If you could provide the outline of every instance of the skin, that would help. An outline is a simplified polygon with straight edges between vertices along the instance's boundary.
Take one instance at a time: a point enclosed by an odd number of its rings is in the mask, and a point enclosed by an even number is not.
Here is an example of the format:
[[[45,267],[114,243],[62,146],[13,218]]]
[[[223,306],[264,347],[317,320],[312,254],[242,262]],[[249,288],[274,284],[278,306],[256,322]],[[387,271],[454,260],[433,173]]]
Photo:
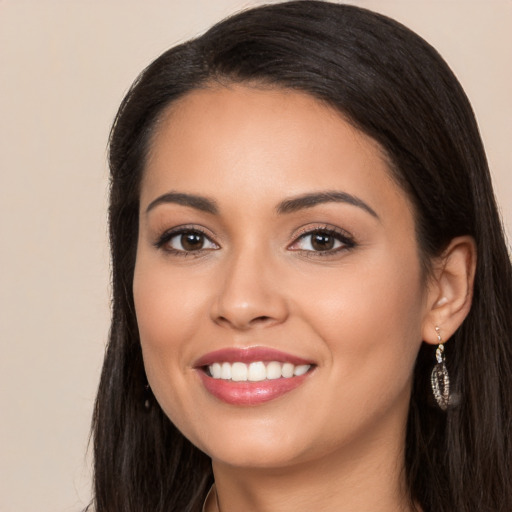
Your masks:
[[[375,142],[346,122],[340,114],[304,93],[235,85],[194,91],[171,106],[159,123],[153,140],[141,188],[139,237],[134,280],[134,297],[146,371],[151,388],[165,413],[194,444],[211,456],[221,511],[387,511],[410,510],[402,472],[406,422],[414,362],[423,339],[435,344],[434,322],[446,320],[464,309],[451,299],[468,294],[452,275],[464,275],[469,287],[470,242],[454,244],[457,264],[467,270],[442,275],[439,286],[427,286],[419,261],[412,209],[407,197],[391,177],[385,156]],[[193,364],[200,356],[223,347],[271,347],[314,362],[315,368],[298,388],[274,400],[255,406],[231,406],[207,393]],[[332,201],[286,213],[277,213],[276,206],[288,199],[324,191],[342,192],[363,201],[376,215],[359,205]],[[180,225],[206,233],[200,250],[184,251],[178,234],[157,246],[163,234]],[[211,214],[189,205],[154,200],[169,192],[202,196],[214,201],[219,211]],[[315,252],[308,232],[327,228],[341,235],[333,250]]]

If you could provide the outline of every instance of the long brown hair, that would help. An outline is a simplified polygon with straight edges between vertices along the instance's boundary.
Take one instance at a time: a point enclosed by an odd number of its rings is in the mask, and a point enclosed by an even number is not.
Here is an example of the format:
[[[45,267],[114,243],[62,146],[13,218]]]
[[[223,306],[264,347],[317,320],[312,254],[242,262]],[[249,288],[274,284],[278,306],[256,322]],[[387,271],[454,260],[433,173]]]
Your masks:
[[[392,163],[392,171],[414,205],[418,244],[425,267],[457,235],[471,235],[477,243],[478,257],[473,305],[467,318],[447,345],[447,360],[455,391],[462,397],[459,405],[443,412],[429,405],[429,375],[434,359],[432,347],[424,344],[418,356],[408,421],[405,467],[412,501],[418,502],[425,512],[511,512],[512,506],[512,271],[483,148],[471,106],[453,73],[434,49],[414,33],[390,18],[353,6],[306,0],[264,6],[243,12],[216,25],[202,36],[165,52],[139,76],[121,104],[110,137],[111,194],[109,215],[112,256],[113,302],[112,325],[94,414],[95,504],[96,512],[197,512],[212,480],[209,458],[185,439],[155,403],[146,411],[145,378],[132,291],[138,224],[139,187],[151,136],[164,109],[176,99],[213,81],[256,82],[304,91],[338,109],[351,122],[382,145]]]

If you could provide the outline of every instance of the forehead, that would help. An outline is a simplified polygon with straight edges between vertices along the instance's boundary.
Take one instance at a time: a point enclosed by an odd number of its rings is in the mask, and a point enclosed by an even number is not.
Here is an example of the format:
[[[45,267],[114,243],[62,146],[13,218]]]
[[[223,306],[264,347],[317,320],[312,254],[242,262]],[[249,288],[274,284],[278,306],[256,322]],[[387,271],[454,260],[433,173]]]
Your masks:
[[[279,132],[283,136],[285,131],[292,140],[299,142],[305,137],[311,140],[312,132],[317,133],[316,142],[321,138],[328,144],[333,137],[340,143],[339,132],[343,131],[344,138],[350,138],[353,143],[362,142],[378,156],[388,163],[387,154],[377,142],[353,126],[339,110],[305,92],[285,88],[246,84],[230,84],[228,85],[215,85],[191,91],[166,108],[157,123],[150,146],[150,154],[163,143],[167,145],[170,137],[187,138],[189,142],[199,141],[199,136],[204,129],[208,130],[209,139],[200,141],[206,146],[217,134],[220,138],[230,129],[239,136],[254,137],[254,143],[262,142],[263,131],[269,134]],[[217,131],[221,127],[224,131]]]
[[[143,181],[141,203],[148,202],[154,195],[174,189],[182,191],[237,197],[281,200],[282,194],[294,195],[319,190],[342,188],[347,192],[362,194],[372,202],[403,195],[392,179],[388,159],[378,143],[354,127],[335,109],[305,93],[283,89],[233,85],[195,90],[174,103],[166,110],[157,124],[151,145]]]

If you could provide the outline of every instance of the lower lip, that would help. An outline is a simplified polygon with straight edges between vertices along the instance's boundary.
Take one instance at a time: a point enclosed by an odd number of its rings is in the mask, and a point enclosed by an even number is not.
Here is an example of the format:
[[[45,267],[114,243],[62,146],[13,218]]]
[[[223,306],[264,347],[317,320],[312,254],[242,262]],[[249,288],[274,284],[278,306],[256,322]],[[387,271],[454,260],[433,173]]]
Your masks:
[[[229,380],[215,379],[209,376],[203,370],[198,370],[201,379],[207,391],[214,396],[222,401],[232,405],[247,406],[261,404],[278,398],[300,386],[308,376],[310,372],[303,375],[289,378],[284,378],[254,382],[249,381],[237,382]]]

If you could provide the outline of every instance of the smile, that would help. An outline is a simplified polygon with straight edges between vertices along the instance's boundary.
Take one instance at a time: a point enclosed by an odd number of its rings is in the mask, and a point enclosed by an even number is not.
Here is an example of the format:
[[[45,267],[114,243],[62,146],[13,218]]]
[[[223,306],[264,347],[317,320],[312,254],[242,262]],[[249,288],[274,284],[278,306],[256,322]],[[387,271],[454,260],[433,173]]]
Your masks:
[[[204,387],[208,393],[228,404],[241,406],[256,405],[278,398],[300,386],[312,373],[316,365],[311,362],[296,356],[272,349],[263,347],[255,347],[242,349],[233,348],[225,349],[210,353],[200,358],[194,365],[198,373]]]

